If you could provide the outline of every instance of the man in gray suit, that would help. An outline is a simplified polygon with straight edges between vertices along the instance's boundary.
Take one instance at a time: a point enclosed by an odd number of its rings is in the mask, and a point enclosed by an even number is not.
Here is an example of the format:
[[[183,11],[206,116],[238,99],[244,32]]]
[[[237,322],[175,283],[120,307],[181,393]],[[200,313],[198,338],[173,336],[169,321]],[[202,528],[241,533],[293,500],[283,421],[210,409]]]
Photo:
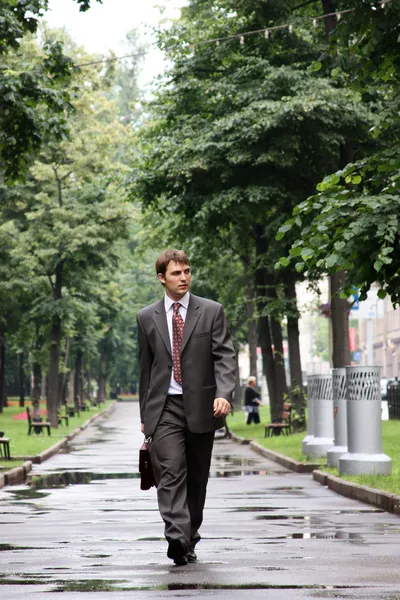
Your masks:
[[[159,510],[165,524],[165,536],[168,542],[167,556],[180,566],[196,560],[195,546],[200,539],[199,530],[202,520],[215,430],[224,426],[225,416],[229,413],[235,382],[235,352],[228,332],[222,304],[189,294],[191,276],[189,259],[183,251],[167,250],[161,254],[156,263],[157,276],[165,289],[165,298],[141,310],[137,316],[140,368],[140,386],[139,393],[142,433],[152,437],[151,450],[156,467]]]

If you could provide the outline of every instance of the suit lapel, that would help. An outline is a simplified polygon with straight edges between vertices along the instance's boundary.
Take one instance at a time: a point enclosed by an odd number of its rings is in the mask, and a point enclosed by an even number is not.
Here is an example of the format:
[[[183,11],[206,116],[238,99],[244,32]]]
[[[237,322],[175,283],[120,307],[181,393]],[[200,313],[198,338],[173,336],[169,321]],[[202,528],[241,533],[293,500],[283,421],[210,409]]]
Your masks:
[[[182,353],[191,335],[199,317],[201,313],[197,299],[197,297],[190,294],[188,309],[184,326],[182,343],[181,352]]]
[[[157,305],[155,309],[154,320],[155,324],[166,347],[172,357],[172,352],[171,348],[169,335],[167,322],[165,310],[164,300],[161,300]]]

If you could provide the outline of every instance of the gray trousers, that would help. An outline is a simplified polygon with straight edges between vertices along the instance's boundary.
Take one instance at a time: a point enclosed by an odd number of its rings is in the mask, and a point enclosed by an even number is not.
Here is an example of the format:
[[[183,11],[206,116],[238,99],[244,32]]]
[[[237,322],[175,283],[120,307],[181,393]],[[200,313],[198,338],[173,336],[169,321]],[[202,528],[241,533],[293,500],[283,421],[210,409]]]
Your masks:
[[[193,548],[200,539],[199,530],[202,520],[214,438],[214,431],[201,434],[193,434],[188,429],[184,412],[182,396],[167,396],[166,404],[152,439],[151,447],[155,465],[159,511],[165,524],[165,536],[168,542],[174,539],[179,539],[187,549]]]

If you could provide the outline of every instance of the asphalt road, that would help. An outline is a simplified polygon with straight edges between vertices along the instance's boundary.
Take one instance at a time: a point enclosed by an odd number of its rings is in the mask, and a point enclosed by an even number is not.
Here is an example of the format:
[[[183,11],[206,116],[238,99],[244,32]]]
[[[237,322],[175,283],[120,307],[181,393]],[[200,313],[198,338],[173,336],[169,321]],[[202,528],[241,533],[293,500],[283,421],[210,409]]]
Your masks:
[[[338,495],[313,481],[310,475],[295,474],[239,445],[226,440],[216,441],[201,540],[197,548],[199,563],[176,568],[167,557],[162,522],[158,514],[155,490],[141,492],[137,473],[138,453],[141,441],[137,403],[118,403],[107,419],[99,420],[72,441],[67,452],[60,453],[41,465],[34,466],[32,481],[26,485],[3,488],[0,493],[0,600],[19,598],[96,600],[202,598],[238,600],[325,599],[335,598],[400,600],[400,518]]]

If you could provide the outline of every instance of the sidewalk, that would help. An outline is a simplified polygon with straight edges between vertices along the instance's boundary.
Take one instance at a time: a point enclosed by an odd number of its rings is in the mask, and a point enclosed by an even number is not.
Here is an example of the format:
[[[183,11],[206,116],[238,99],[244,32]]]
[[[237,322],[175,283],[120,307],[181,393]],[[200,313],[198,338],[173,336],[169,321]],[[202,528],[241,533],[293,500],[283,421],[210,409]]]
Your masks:
[[[20,598],[97,600],[172,598],[228,598],[232,600],[337,598],[394,599],[400,597],[400,522],[398,517],[338,495],[314,481],[310,474],[296,474],[242,446],[226,440],[216,441],[201,541],[198,547],[199,563],[177,568],[167,558],[162,523],[158,513],[155,490],[141,492],[137,472],[138,452],[142,439],[139,429],[138,407],[136,403],[118,403],[111,415],[95,422],[71,441],[66,449],[40,465],[34,465],[31,475],[42,478],[42,484],[34,488],[26,485],[3,488],[0,492],[1,531],[0,556],[0,595],[5,600]]]

